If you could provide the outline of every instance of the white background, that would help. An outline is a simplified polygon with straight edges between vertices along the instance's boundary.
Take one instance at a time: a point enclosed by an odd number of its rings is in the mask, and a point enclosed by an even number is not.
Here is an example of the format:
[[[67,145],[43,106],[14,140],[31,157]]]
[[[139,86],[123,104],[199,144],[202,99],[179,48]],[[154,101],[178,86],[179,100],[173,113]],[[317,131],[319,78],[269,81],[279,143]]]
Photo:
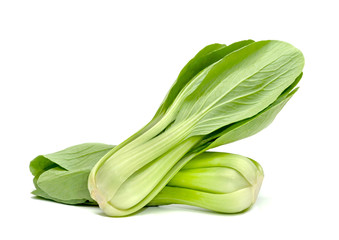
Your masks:
[[[166,1],[51,1],[13,1],[0,2],[0,80],[1,202],[2,236],[12,239],[23,236],[29,239],[169,239],[305,239],[310,236],[319,239],[338,239],[339,233],[335,228],[338,224],[339,185],[338,122],[339,63],[338,10],[334,1]],[[110,218],[102,215],[100,209],[93,207],[75,207],[34,199],[30,193],[33,189],[32,178],[28,168],[29,163],[35,156],[56,151],[72,145],[87,142],[119,143],[149,121],[182,67],[204,46],[215,42],[227,44],[249,38],[256,40],[275,39],[287,41],[303,51],[306,61],[303,78],[299,85],[300,89],[279,115],[271,126],[255,136],[217,149],[248,156],[260,162],[265,171],[265,179],[256,205],[248,212],[236,215],[223,215],[181,206],[171,206],[149,209],[128,218]]]

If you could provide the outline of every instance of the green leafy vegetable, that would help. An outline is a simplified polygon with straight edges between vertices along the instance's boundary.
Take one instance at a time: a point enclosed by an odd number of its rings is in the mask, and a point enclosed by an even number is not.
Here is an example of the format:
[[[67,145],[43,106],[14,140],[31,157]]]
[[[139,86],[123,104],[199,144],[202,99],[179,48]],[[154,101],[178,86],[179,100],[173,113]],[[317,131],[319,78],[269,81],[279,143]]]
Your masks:
[[[95,165],[90,174],[88,186],[92,198],[96,200],[106,214],[112,216],[123,216],[136,212],[150,202],[186,163],[207,149],[241,139],[252,135],[269,125],[276,115],[295,92],[294,87],[300,79],[304,63],[304,59],[302,53],[291,45],[280,41],[244,41],[227,46],[218,44],[210,45],[198,53],[184,68],[154,117],[147,125],[138,132],[109,152]]]
[[[149,206],[179,203],[201,207],[219,212],[229,213],[240,212],[250,207],[256,200],[261,184],[263,177],[263,172],[261,166],[254,161],[242,156],[228,153],[205,152],[194,158],[179,171],[164,188],[148,205]],[[86,143],[71,147],[55,153],[39,156],[32,160],[30,166],[31,171],[35,178],[35,182],[36,190],[32,193],[38,196],[58,202],[69,204],[87,204],[96,205],[96,202],[90,197],[87,185],[88,177],[91,169],[100,158],[114,146],[95,143]]]

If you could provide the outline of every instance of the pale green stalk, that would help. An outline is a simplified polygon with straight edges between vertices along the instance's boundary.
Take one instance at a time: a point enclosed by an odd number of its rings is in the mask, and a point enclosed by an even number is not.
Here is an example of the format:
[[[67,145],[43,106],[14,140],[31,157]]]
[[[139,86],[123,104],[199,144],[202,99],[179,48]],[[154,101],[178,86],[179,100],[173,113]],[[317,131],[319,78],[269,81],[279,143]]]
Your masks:
[[[243,211],[251,207],[257,199],[264,175],[261,166],[256,162],[245,157],[238,155],[226,153],[207,152],[194,158],[187,164],[170,180],[165,188],[148,204],[149,206],[171,204],[183,204],[195,206],[223,213],[235,213]]]

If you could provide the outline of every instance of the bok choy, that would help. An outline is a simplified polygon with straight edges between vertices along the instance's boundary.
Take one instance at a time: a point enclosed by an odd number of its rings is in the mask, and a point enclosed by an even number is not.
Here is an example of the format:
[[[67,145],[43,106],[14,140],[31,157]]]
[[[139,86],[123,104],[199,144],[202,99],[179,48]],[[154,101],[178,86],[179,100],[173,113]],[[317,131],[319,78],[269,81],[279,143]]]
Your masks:
[[[196,206],[219,212],[228,213],[233,213],[242,211],[252,206],[256,199],[260,188],[263,177],[263,172],[261,166],[256,162],[248,158],[238,155],[228,153],[206,152],[194,158],[177,173],[162,190],[148,205],[149,206],[179,203]],[[58,202],[68,204],[83,204],[96,205],[96,203],[90,196],[87,186],[87,181],[90,171],[97,161],[106,153],[113,148],[113,146],[99,143],[86,143],[70,147],[58,152],[39,156],[30,162],[30,169],[34,176],[34,183],[36,188],[33,192],[35,195]]]
[[[250,136],[256,133],[269,125],[277,114],[296,91],[295,86],[301,78],[304,62],[304,58],[301,52],[290,44],[279,41],[262,41],[256,42],[249,40],[235,43],[228,46],[220,44],[209,45],[199,52],[183,69],[153,118],[148,124],[136,133],[103,156],[90,172],[88,186],[91,196],[108,216],[124,216],[134,213],[151,202],[158,195],[166,196],[162,199],[170,199],[168,191],[160,192],[182,168],[191,160],[206,150]],[[181,199],[179,191],[176,199]]]

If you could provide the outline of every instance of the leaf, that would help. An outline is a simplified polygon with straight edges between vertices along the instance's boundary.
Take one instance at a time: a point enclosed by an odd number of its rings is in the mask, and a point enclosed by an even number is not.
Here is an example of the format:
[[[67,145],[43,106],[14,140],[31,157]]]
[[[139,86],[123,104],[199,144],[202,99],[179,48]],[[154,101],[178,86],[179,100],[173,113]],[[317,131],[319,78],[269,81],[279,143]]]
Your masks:
[[[41,155],[37,157],[30,162],[30,166],[29,167],[32,174],[34,176],[40,175],[43,171],[45,171],[53,167],[57,166],[58,165],[51,161],[49,159],[42,155]]]
[[[45,199],[50,200],[61,203],[72,205],[80,204],[93,205],[95,204],[95,201],[91,199],[74,199],[70,200],[60,199],[52,197],[45,192],[37,185],[36,184],[36,189],[31,193],[37,196]]]
[[[216,139],[210,144],[206,150],[243,139],[253,135],[259,132],[271,124],[277,115],[291,98],[295,93],[298,89],[291,91],[301,78],[302,74],[295,80],[296,84],[285,90],[281,96],[273,103],[268,107],[259,113],[252,117],[235,123],[231,125],[226,127],[224,130],[217,134],[213,133],[210,135],[212,136],[206,139],[209,139],[215,138]]]
[[[59,167],[49,169],[49,170],[41,174],[38,179],[37,184],[40,188],[42,190],[50,197],[55,198],[66,201],[80,199],[84,201],[91,200],[88,190],[87,185],[88,176],[90,172],[90,169],[81,170],[75,171],[66,171]],[[98,161],[99,158],[95,159]]]
[[[169,107],[173,102],[179,93],[189,82],[193,78],[200,72],[204,69],[218,61],[228,54],[241,48],[255,41],[251,40],[245,40],[243,41],[236,42],[228,46],[221,44],[212,44],[207,46],[197,53],[195,57],[189,61],[181,71],[177,79],[166,96],[154,117],[155,118],[162,114],[166,112]]]
[[[99,143],[86,143],[77,145],[70,147],[58,152],[50,154],[46,154],[45,157],[59,166],[63,168],[68,170],[91,169],[96,163],[98,158],[102,157],[105,153],[113,148],[113,146]]]
[[[196,89],[185,100],[180,107],[179,112],[176,118],[176,124],[189,119],[199,119],[192,132],[189,136],[201,135],[205,135],[222,127],[231,123],[239,121],[252,116],[256,114],[269,105],[288,87],[301,72],[304,62],[303,56],[300,51],[289,44],[277,41],[263,41],[253,43],[228,55],[210,69],[206,76]]]
[[[105,155],[114,146],[98,143],[86,143],[67,148],[52,154],[41,155],[32,160],[30,164],[30,169],[34,177],[33,181],[36,188],[32,193],[35,195],[52,200],[68,204],[76,204],[93,202],[89,194],[87,186],[87,181],[90,171],[99,159]]]

